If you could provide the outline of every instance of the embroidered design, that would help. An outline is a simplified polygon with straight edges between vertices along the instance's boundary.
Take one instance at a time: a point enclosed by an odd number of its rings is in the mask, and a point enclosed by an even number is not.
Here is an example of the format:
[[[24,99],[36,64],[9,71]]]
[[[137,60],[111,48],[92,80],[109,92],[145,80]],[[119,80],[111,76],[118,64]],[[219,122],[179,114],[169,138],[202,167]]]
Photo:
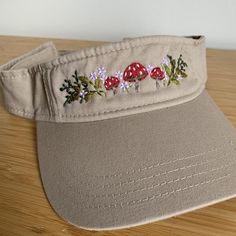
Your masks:
[[[85,102],[86,103],[91,100],[92,97],[96,95],[96,94],[101,96],[105,95],[105,93],[102,87],[102,80],[99,78],[94,79],[93,81],[88,78],[89,77],[83,76],[79,76],[77,71],[76,69],[73,75],[72,74],[73,80],[64,80],[65,83],[63,83],[61,89],[60,87],[60,91],[64,91],[64,89],[67,93],[66,97],[65,95],[66,100],[63,105],[69,104],[74,101],[79,100],[80,104],[81,103]]]
[[[137,93],[139,89],[139,81],[141,81],[145,79],[148,75],[148,71],[147,70],[141,63],[136,62],[131,64],[125,69],[123,76],[123,80],[131,83],[135,83],[135,89]]]
[[[146,66],[146,68],[149,74],[151,72],[154,67],[153,65],[149,64]]]
[[[167,57],[163,59],[163,64],[162,66],[165,72],[165,77],[168,82],[167,81],[167,86],[168,86],[172,83],[179,85],[180,84],[180,80],[187,77],[186,71],[187,63],[183,61],[182,56],[182,53],[177,60],[172,58],[172,56],[168,55],[167,56]]]
[[[116,94],[117,89],[119,85],[120,81],[117,77],[113,76],[110,76],[106,78],[104,84],[104,88],[105,86],[106,90],[113,90],[113,94]]]
[[[155,80],[156,80],[156,88],[158,88],[160,86],[158,82],[159,81],[163,80],[165,78],[165,74],[164,71],[162,71],[160,67],[156,67],[152,69],[150,73],[150,77]]]
[[[86,103],[90,101],[95,95],[101,96],[106,95],[106,91],[113,91],[113,95],[117,94],[118,90],[129,92],[133,87],[137,93],[139,90],[139,83],[144,80],[149,76],[156,81],[156,86],[157,90],[161,87],[167,87],[172,84],[179,85],[181,81],[185,78],[187,78],[186,67],[188,67],[187,63],[182,59],[182,54],[176,59],[169,55],[163,58],[161,65],[154,65],[148,64],[145,68],[145,66],[138,62],[134,62],[127,66],[123,73],[120,69],[113,74],[115,75],[107,75],[106,67],[99,67],[94,71],[90,73],[89,77],[83,75],[79,75],[76,69],[72,76],[73,80],[68,79],[64,81],[59,91],[66,91],[67,95],[65,96],[66,100],[63,105],[65,105],[77,100],[81,103],[85,102]]]
[[[107,77],[106,73],[106,69],[104,67],[100,67],[96,70],[98,70],[98,74],[99,78],[103,81],[105,81],[106,77]]]

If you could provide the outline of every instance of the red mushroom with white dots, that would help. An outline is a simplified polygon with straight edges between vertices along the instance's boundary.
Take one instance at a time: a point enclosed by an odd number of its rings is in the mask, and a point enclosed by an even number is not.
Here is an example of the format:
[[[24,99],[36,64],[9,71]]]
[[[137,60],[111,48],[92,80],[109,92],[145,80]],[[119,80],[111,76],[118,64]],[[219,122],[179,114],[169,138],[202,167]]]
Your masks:
[[[147,77],[148,73],[147,69],[140,63],[137,62],[130,64],[125,70],[123,74],[123,80],[126,81],[135,83],[135,91],[138,92],[139,90],[139,81],[143,80]]]
[[[155,69],[154,67],[150,73],[150,77],[155,80],[156,80],[156,88],[158,88],[160,86],[158,81],[160,81],[164,79],[165,78],[165,74],[164,71],[162,71],[160,67],[155,67]]]
[[[120,81],[117,77],[113,76],[110,76],[106,78],[104,84],[104,85],[106,89],[106,90],[110,91],[108,90],[112,90],[114,95],[116,94],[118,86],[119,86]]]

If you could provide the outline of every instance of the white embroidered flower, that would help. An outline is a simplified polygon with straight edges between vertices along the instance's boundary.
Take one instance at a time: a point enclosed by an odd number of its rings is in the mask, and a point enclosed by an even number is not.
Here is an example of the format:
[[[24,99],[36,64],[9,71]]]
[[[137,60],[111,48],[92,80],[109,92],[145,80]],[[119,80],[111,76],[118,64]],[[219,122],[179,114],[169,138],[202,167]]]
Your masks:
[[[107,77],[106,72],[107,72],[105,68],[106,67],[100,67],[97,69],[98,73],[98,74],[101,80],[104,82]]]
[[[82,91],[81,93],[80,91],[80,96],[84,99],[88,92],[86,91]]]
[[[170,61],[168,57],[164,57],[162,61],[162,63],[168,66],[170,65]]]
[[[95,81],[97,78],[97,76],[96,72],[91,72],[89,78],[93,81]]]
[[[149,64],[146,66],[146,68],[149,74],[151,72],[154,67],[153,65]]]
[[[182,80],[184,78],[179,74],[177,78],[177,80]]]
[[[121,81],[120,86],[120,87],[123,91],[127,91],[130,87],[129,83],[125,81]]]
[[[115,76],[120,80],[124,79],[123,78],[123,72],[119,71],[117,71],[116,73],[115,71]]]

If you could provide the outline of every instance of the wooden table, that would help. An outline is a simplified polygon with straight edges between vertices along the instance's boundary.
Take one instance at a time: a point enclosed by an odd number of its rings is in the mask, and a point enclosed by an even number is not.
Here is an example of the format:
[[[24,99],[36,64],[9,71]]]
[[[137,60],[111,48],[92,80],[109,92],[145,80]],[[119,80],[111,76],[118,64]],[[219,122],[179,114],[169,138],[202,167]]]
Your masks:
[[[90,235],[103,236],[142,236],[140,235],[151,236],[155,235],[162,236],[170,235],[199,236],[203,235],[208,236],[221,236],[236,235],[236,198],[231,200],[173,218],[150,224],[129,229],[123,230],[100,232],[93,232],[80,229],[68,224],[58,217],[49,204],[45,196],[40,179],[37,160],[36,149],[35,124],[33,121],[21,118],[11,115],[4,110],[1,93],[0,96],[0,201],[0,236],[54,235],[58,236],[65,235],[73,235],[86,236]],[[209,79],[207,84],[207,88],[210,94],[218,105],[236,128],[236,51],[219,50],[207,49],[208,73]],[[0,64],[1,64],[32,49],[42,43],[51,39],[0,36]],[[58,49],[76,49],[101,44],[101,42],[53,39],[53,41]]]

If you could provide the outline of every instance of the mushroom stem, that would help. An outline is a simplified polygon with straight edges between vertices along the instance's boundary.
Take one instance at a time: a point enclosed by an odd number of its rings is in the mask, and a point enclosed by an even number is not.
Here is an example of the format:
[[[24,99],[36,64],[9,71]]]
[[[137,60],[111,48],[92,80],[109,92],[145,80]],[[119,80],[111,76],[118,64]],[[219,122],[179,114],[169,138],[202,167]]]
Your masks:
[[[129,92],[129,90],[126,86],[125,89],[128,94]]]
[[[118,90],[114,87],[112,88],[113,94],[114,95],[115,95],[117,91]]]
[[[139,81],[137,80],[135,80],[135,91],[138,92],[139,92]]]
[[[160,87],[160,85],[157,79],[156,80],[156,89],[159,89]]]
[[[163,81],[163,85],[165,88],[166,84],[166,80]]]

